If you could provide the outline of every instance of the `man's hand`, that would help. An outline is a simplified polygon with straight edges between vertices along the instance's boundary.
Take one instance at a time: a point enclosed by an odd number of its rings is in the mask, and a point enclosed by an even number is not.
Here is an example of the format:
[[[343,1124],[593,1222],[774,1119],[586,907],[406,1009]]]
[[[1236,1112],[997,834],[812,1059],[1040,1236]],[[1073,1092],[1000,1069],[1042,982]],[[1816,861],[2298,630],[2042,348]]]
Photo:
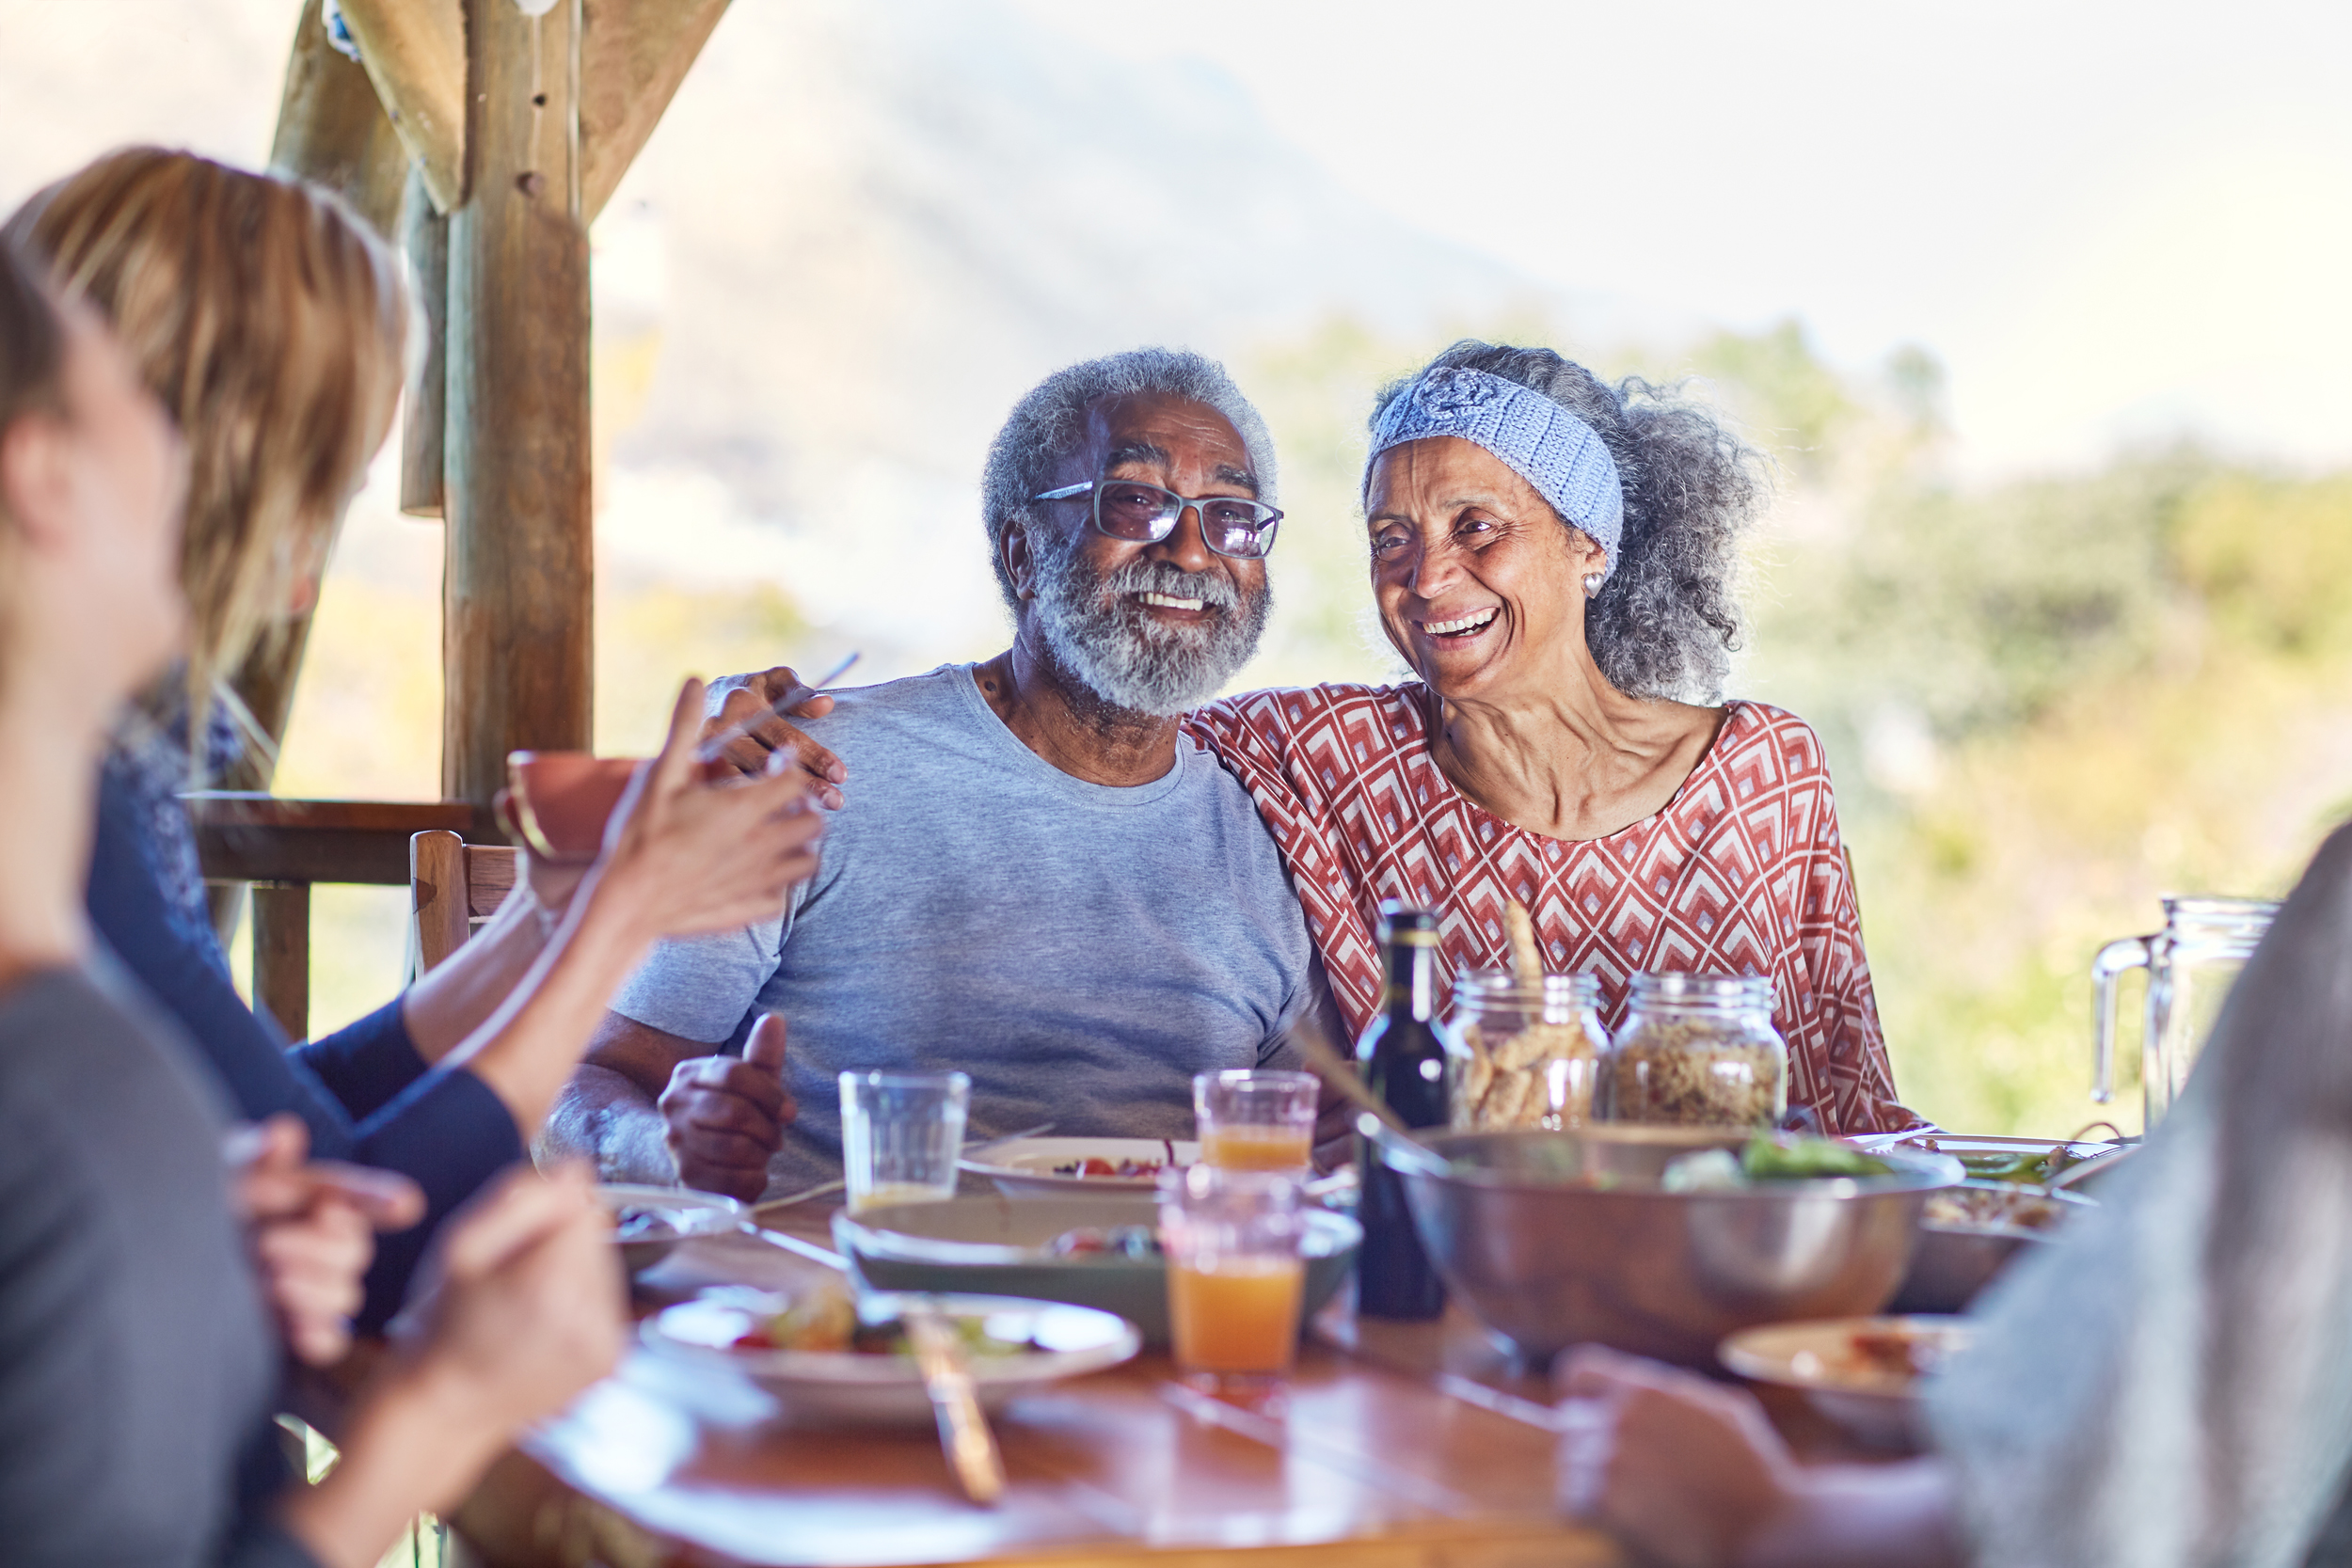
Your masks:
[[[309,1365],[324,1367],[340,1360],[350,1344],[350,1320],[362,1301],[362,1277],[373,1257],[373,1231],[405,1229],[423,1217],[423,1197],[413,1182],[398,1174],[336,1164],[307,1162],[308,1132],[298,1117],[281,1114],[248,1131],[232,1148],[232,1201],[248,1228],[250,1247],[266,1298],[291,1353]]]
[[[601,860],[574,903],[586,898],[592,912],[608,903],[653,937],[675,937],[726,930],[780,916],[792,888],[816,874],[824,822],[806,777],[780,754],[759,777],[712,780],[698,760],[697,715],[704,706],[701,682],[690,679],[682,689],[661,752],[640,768],[608,823]]]
[[[844,800],[839,785],[847,780],[847,765],[774,710],[802,684],[790,667],[778,667],[754,674],[727,677],[712,684],[707,691],[707,714],[699,740],[705,746],[723,735],[730,737],[717,759],[745,776],[758,776],[767,768],[771,752],[788,751],[813,782],[813,792],[827,809],[839,810]],[[832,713],[834,704],[830,695],[812,692],[788,710],[795,716],[813,720]]]
[[[782,1147],[783,1129],[794,1119],[798,1109],[782,1078],[787,1045],[785,1022],[780,1015],[769,1014],[755,1023],[741,1057],[698,1056],[678,1064],[658,1102],[666,1125],[666,1141],[683,1185],[755,1202],[766,1189],[770,1158]]]

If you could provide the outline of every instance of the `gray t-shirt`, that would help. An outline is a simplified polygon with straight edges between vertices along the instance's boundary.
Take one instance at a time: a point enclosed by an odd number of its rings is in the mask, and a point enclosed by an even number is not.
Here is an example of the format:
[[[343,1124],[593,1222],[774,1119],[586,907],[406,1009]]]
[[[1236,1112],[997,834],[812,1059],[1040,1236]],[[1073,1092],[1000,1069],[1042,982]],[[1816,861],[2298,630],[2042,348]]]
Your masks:
[[[34,973],[0,991],[0,1560],[28,1568],[93,1565],[309,1564],[311,1559],[267,1518],[271,1400],[278,1372],[277,1348],[230,1209],[220,1096],[169,1024],[109,959],[94,958],[87,967]]]
[[[780,1011],[788,1026],[787,1078],[800,1113],[770,1171],[771,1195],[839,1173],[838,1073],[844,1069],[961,1070],[972,1076],[971,1135],[1003,1134],[1052,1118],[1056,1135],[1183,1137],[1192,1133],[1190,1079],[1200,1070],[1296,1064],[1282,1036],[1312,995],[1311,951],[1296,898],[1248,794],[1204,751],[1180,740],[1175,767],[1150,784],[1111,788],[1076,780],[1031,752],[985,705],[969,666],[953,665],[915,677],[837,693],[834,712],[803,727],[850,765],[845,807],[831,818],[818,875],[796,893],[786,919],[729,934],[663,943],[619,992],[614,1010],[660,1031],[713,1046],[738,1046],[759,1012]]]

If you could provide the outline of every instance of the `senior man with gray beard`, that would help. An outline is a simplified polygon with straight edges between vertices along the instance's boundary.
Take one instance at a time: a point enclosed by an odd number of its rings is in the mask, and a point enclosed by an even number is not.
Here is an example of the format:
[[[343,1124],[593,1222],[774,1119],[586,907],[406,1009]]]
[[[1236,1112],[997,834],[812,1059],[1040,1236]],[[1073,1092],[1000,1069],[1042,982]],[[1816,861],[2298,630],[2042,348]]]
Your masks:
[[[1145,348],[1060,370],[1020,401],[991,448],[982,495],[995,573],[1017,626],[1012,647],[991,659],[836,694],[832,710],[803,725],[858,781],[831,821],[819,874],[797,891],[783,919],[725,936],[666,943],[626,986],[544,1136],[554,1150],[593,1154],[607,1180],[672,1181],[754,1200],[837,1175],[842,1158],[836,1076],[842,1069],[962,1070],[972,1077],[971,1127],[1000,1133],[1051,1120],[1059,1135],[1189,1136],[1192,1075],[1208,1069],[1295,1065],[1284,1037],[1322,988],[1298,903],[1249,796],[1212,755],[1179,736],[1179,716],[1217,693],[1254,653],[1270,605],[1264,561],[1276,534],[1273,451],[1262,419],[1216,363],[1187,353]]]

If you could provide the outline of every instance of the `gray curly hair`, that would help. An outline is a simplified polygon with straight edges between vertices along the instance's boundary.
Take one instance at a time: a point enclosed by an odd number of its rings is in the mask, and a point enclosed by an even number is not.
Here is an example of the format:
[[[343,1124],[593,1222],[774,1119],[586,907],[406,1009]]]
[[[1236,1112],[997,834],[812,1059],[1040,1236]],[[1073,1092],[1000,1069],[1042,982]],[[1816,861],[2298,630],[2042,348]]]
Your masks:
[[[1769,499],[1763,458],[1698,405],[1676,400],[1675,390],[1630,376],[1613,387],[1550,349],[1502,346],[1468,339],[1454,343],[1420,371],[1380,389],[1372,420],[1428,370],[1447,366],[1483,372],[1528,388],[1569,410],[1600,436],[1617,467],[1625,501],[1618,562],[1584,615],[1587,645],[1603,677],[1627,695],[1712,703],[1720,699],[1743,626],[1738,597],[1740,539]]]
[[[1085,436],[1089,409],[1106,399],[1153,392],[1196,401],[1214,408],[1232,424],[1245,445],[1262,501],[1276,504],[1277,456],[1264,421],[1218,362],[1188,351],[1146,347],[1094,358],[1053,372],[1017,403],[990,446],[982,479],[982,506],[993,569],[1009,608],[1019,609],[1014,586],[1004,561],[1003,542],[1008,529],[1026,519],[1029,499],[1053,486],[1061,463]]]

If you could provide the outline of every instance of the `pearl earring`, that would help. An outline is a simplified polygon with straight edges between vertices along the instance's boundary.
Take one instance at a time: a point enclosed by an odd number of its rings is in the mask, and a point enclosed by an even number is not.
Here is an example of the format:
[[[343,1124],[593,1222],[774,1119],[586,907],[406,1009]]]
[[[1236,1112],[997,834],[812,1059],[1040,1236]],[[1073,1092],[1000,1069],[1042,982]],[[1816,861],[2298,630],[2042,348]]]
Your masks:
[[[1596,572],[1586,575],[1581,581],[1588,599],[1597,597],[1604,579],[1603,574]]]

